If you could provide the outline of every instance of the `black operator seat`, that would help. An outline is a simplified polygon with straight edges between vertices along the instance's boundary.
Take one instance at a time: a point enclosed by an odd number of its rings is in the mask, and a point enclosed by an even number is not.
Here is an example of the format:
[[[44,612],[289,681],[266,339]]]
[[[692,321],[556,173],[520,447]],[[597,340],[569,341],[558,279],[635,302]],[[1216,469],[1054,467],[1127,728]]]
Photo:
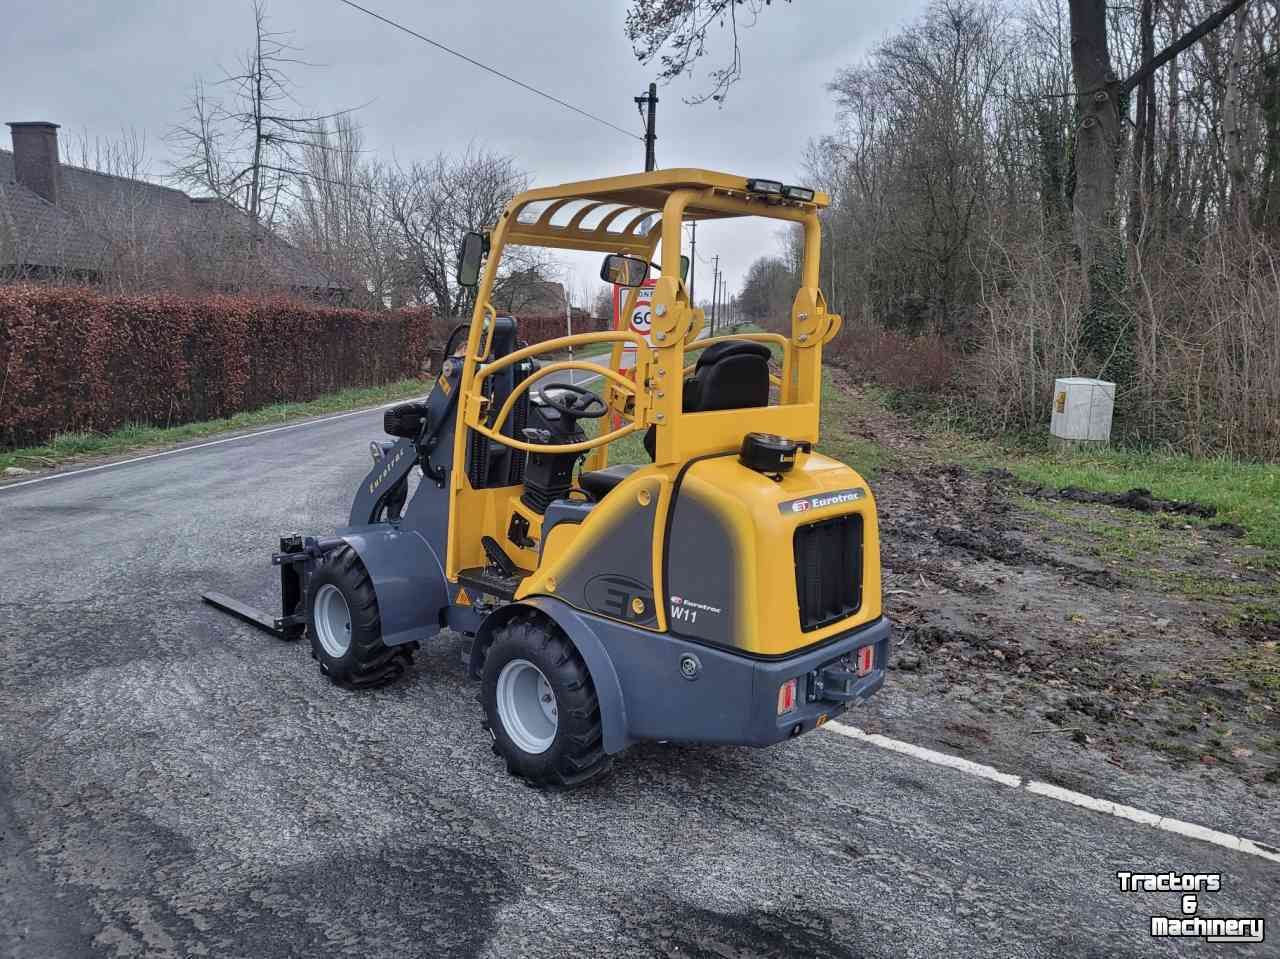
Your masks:
[[[579,473],[579,486],[597,502],[601,500],[620,483],[638,469],[639,465],[616,465],[599,470]]]
[[[683,412],[690,413],[762,407],[768,405],[770,383],[768,365],[772,352],[764,344],[748,340],[727,340],[712,345],[704,350],[697,361],[693,375],[683,382]],[[644,438],[644,446],[651,458],[655,458],[656,430],[651,426]]]
[[[768,363],[772,353],[764,344],[748,340],[729,340],[714,344],[703,351],[696,363],[694,375],[684,382],[683,412],[702,412],[767,406],[769,394],[769,374]]]

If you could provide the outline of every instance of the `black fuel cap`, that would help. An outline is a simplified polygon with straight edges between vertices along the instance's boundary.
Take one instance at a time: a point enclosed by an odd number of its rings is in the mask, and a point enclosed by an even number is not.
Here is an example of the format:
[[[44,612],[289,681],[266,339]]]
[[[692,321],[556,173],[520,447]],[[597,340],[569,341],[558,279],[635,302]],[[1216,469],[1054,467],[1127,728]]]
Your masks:
[[[767,474],[779,474],[790,470],[795,464],[796,456],[801,444],[797,441],[773,434],[751,432],[744,437],[739,460],[741,464],[753,470]]]

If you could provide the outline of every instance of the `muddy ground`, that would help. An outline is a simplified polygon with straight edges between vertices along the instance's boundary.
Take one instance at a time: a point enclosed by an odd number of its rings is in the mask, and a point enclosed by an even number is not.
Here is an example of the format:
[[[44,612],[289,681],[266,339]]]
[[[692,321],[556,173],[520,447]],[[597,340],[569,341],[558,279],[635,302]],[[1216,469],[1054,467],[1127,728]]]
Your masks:
[[[1076,501],[1087,496],[1028,486],[1003,470],[981,471],[938,460],[936,446],[909,420],[862,402],[852,434],[889,450],[873,485],[880,511],[886,609],[896,624],[887,690],[853,720],[867,728],[1080,791],[1225,828],[1240,828],[1274,842],[1280,835],[1280,615],[1280,573],[1264,568],[1262,550],[1244,544],[1239,527],[1190,520],[1185,507],[1133,497],[1122,506]]]

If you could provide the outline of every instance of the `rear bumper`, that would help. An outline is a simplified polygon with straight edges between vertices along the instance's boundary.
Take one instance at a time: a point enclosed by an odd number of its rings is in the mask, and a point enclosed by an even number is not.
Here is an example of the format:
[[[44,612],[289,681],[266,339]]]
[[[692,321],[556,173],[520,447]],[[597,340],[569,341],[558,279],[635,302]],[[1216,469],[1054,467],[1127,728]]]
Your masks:
[[[818,648],[781,659],[765,661],[591,617],[591,623],[603,644],[619,684],[625,712],[626,741],[663,741],[758,746],[767,746],[809,731],[874,694],[884,683],[891,623],[883,617],[841,635]],[[819,690],[815,681],[828,667],[839,668],[842,657],[856,662],[856,651],[871,644],[875,648],[873,669],[865,676]],[[795,708],[782,716],[777,714],[779,687],[792,678],[798,679]]]
[[[884,686],[891,623],[882,617],[814,651],[780,661],[755,664],[753,679],[753,713],[747,745],[768,745],[806,732],[863,702]],[[828,666],[849,668],[845,662],[856,663],[858,650],[867,645],[875,646],[873,668],[866,675],[834,686],[824,670]],[[797,678],[797,700],[795,709],[781,716],[777,714],[779,687],[792,678]]]

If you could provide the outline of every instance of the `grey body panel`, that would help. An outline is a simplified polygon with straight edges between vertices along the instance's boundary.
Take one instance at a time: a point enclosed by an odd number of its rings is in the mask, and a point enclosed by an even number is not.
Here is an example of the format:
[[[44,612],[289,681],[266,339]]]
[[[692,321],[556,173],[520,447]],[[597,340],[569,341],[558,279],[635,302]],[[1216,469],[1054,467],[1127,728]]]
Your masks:
[[[736,560],[739,548],[734,532],[722,519],[688,474],[683,474],[673,494],[673,504],[667,544],[665,586],[668,598],[669,627],[673,635],[732,648],[738,636],[738,566]]]
[[[394,525],[382,523],[361,527],[339,529],[338,533],[358,554],[372,580],[381,618],[382,642],[389,647],[429,639],[441,630],[441,613],[450,603],[450,591],[439,556],[429,541],[416,530],[397,529]]]
[[[604,750],[613,754],[640,740],[766,746],[814,728],[821,717],[833,718],[845,712],[850,704],[804,701],[804,676],[866,645],[875,645],[875,669],[853,685],[854,702],[866,699],[883,686],[891,625],[883,617],[810,649],[783,658],[763,660],[635,627],[576,609],[553,597],[539,596],[503,607],[484,621],[473,648],[472,671],[478,674],[480,652],[489,632],[526,608],[539,610],[563,628],[587,664],[599,698]],[[779,685],[793,677],[801,678],[800,697],[795,710],[780,719],[776,711]],[[696,679],[684,679],[680,662],[689,655],[699,664]]]
[[[543,519],[540,550],[545,543],[552,528],[561,523],[582,523],[595,507],[596,503],[577,500],[560,499],[552,501],[548,506]]]
[[[888,652],[889,622],[882,618],[808,650],[783,658],[764,660],[662,634],[658,634],[584,614],[581,618],[598,636],[621,683],[628,726],[627,739],[766,746],[790,737],[798,724],[801,732],[811,730],[823,714],[829,719],[846,711],[848,704],[803,701],[807,674],[866,645],[876,644],[876,668],[852,687],[856,702],[867,698],[882,686]],[[794,711],[781,718],[777,716],[778,687],[792,677],[801,677],[800,698]],[[693,681],[683,678],[680,660],[692,655],[700,667]]]
[[[592,523],[606,522],[608,526],[585,529],[582,535],[592,536],[588,546],[574,565],[559,572],[557,594],[580,609],[588,610],[628,622],[657,625],[653,578],[653,545],[661,484],[656,478],[649,477],[635,480],[614,490],[609,497],[627,497],[625,511],[615,519],[599,515]],[[648,502],[642,505],[636,496],[642,491],[648,491]],[[638,613],[631,604],[637,600],[642,604]]]
[[[367,525],[374,521],[381,500],[393,490],[395,486],[407,477],[417,462],[417,452],[413,440],[401,438],[372,468],[357,488],[347,524],[353,527]]]

